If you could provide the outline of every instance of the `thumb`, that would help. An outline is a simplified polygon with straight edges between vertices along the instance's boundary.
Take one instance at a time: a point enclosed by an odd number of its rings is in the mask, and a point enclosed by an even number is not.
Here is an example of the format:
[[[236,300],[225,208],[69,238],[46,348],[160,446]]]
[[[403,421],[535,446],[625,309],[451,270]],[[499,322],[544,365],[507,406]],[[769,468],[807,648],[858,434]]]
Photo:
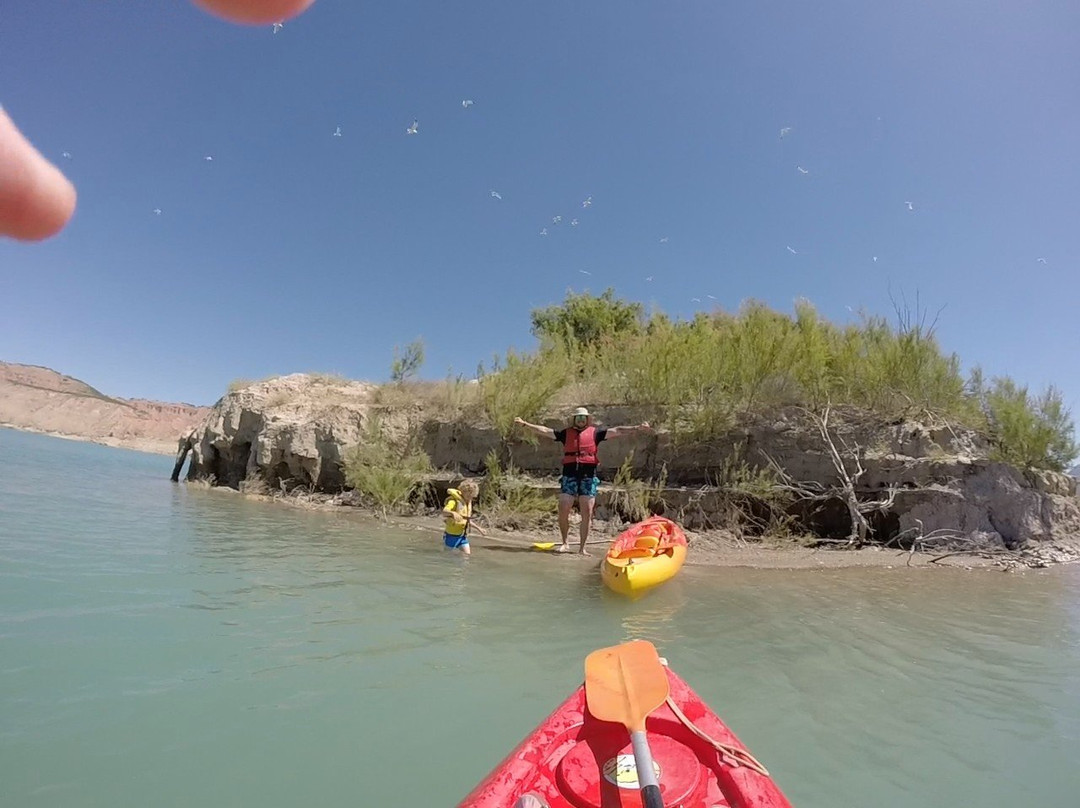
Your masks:
[[[232,22],[255,25],[265,25],[290,19],[303,11],[312,4],[315,0],[194,0],[195,4],[215,15]]]
[[[0,233],[23,240],[41,240],[54,235],[62,229],[74,212],[76,201],[76,190],[58,168],[44,158],[22,134],[4,111],[0,107]]]

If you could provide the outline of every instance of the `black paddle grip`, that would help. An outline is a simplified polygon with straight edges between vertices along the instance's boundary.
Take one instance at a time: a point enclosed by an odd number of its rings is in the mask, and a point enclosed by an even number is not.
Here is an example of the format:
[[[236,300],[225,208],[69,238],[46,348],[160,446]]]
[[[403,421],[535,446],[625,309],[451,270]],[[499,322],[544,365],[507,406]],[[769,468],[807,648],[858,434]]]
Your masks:
[[[663,801],[661,795],[660,789],[658,785],[647,785],[641,791],[643,802],[645,808],[664,808]]]

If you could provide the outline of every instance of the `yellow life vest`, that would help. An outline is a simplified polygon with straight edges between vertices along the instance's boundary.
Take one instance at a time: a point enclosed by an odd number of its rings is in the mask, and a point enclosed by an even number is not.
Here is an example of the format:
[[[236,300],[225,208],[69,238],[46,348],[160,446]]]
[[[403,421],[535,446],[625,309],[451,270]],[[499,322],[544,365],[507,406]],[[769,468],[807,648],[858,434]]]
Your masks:
[[[459,524],[455,521],[448,518],[445,530],[450,536],[464,536],[468,526],[468,521],[471,516],[471,503],[466,503],[462,494],[458,489],[450,488],[447,491],[448,497],[442,511],[448,515],[454,512],[460,513],[466,520],[466,524]]]

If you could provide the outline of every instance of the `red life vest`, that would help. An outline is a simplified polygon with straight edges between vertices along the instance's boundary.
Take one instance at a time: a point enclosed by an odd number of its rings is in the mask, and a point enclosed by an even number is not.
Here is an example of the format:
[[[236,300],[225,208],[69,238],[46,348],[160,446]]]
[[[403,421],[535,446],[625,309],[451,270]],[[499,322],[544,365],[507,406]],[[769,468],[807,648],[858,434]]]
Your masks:
[[[563,464],[587,464],[598,465],[597,444],[595,438],[596,429],[591,425],[582,430],[567,428],[564,444],[564,451]]]

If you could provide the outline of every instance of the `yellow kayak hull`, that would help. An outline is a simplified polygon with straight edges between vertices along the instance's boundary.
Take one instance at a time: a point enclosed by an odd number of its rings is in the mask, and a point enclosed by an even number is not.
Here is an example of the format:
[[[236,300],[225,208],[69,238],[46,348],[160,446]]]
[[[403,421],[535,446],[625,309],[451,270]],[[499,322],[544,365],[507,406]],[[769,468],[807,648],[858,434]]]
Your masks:
[[[617,558],[605,557],[601,566],[601,575],[604,585],[616,593],[631,597],[636,597],[672,578],[681,568],[685,560],[687,550],[686,546],[674,546],[670,553],[646,558]]]

